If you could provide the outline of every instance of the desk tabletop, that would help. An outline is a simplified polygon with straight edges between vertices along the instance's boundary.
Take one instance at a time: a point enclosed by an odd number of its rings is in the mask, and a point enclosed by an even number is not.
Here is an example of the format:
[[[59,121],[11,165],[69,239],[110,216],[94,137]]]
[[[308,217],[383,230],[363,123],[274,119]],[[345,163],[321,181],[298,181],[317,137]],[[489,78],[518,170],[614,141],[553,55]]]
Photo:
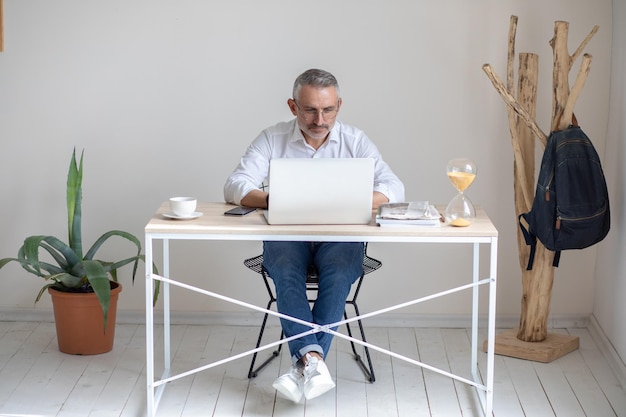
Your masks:
[[[312,240],[317,238],[325,240],[329,237],[350,239],[356,237],[371,241],[400,240],[404,238],[411,240],[418,238],[450,238],[463,239],[492,238],[497,237],[498,232],[482,208],[476,208],[477,217],[469,227],[456,227],[443,224],[436,226],[404,226],[380,227],[376,224],[374,212],[371,221],[368,225],[269,225],[266,221],[261,209],[243,216],[227,216],[222,213],[235,206],[225,203],[199,202],[196,210],[204,214],[192,220],[181,220],[169,219],[163,215],[169,211],[169,202],[164,202],[145,227],[145,234],[168,236],[183,235],[193,239],[193,235],[216,236],[233,239],[256,239],[271,240],[270,236],[281,240],[290,237],[306,237]]]

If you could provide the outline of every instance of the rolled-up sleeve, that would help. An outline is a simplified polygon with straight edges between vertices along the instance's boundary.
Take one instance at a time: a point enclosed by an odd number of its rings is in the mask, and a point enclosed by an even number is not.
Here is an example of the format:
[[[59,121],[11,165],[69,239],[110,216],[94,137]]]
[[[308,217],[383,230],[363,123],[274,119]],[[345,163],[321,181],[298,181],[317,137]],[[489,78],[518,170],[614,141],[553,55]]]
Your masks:
[[[357,142],[357,156],[362,157],[373,158],[375,162],[374,185],[374,191],[382,193],[388,198],[390,203],[401,202],[405,201],[405,191],[403,183],[394,173],[390,167],[383,159],[376,145],[363,133]]]
[[[386,163],[382,162],[386,167],[381,170],[381,174],[375,176],[374,187],[374,191],[382,193],[388,198],[390,203],[403,202],[405,201],[405,191],[404,186],[397,176],[390,171]]]
[[[262,132],[252,143],[248,148],[233,173],[228,177],[224,186],[224,201],[240,205],[241,200],[251,191],[259,188],[268,175],[269,169],[270,153],[268,147],[268,141],[265,132]]]

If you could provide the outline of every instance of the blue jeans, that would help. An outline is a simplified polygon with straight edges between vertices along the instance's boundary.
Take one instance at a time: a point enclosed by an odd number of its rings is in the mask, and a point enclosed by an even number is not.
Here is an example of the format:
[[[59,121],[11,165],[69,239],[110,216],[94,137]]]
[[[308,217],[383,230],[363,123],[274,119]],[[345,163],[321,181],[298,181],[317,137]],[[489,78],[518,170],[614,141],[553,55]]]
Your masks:
[[[364,244],[348,242],[295,242],[265,241],[263,245],[264,267],[272,278],[276,289],[277,307],[279,312],[305,321],[321,325],[333,323],[341,320],[345,309],[345,303],[352,285],[363,273]],[[318,352],[323,358],[328,352],[334,335],[324,332],[317,332],[288,342],[293,364],[308,352]],[[309,264],[315,264],[319,273],[319,287],[316,301],[311,309],[306,292],[306,271]],[[284,333],[288,337],[310,330],[310,327],[281,318],[281,323]]]

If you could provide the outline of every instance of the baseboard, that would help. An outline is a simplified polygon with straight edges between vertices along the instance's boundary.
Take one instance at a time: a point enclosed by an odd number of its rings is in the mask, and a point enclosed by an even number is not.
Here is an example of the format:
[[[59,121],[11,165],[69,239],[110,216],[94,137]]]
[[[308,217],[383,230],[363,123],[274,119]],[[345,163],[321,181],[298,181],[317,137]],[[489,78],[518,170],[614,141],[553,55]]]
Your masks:
[[[593,315],[590,317],[588,329],[594,340],[597,344],[600,350],[606,359],[622,387],[626,388],[626,365],[606,335],[595,317]]]
[[[53,322],[54,318],[52,310],[43,308],[0,308],[0,321],[15,322]]]
[[[368,318],[364,320],[367,325],[373,327],[405,327],[428,328],[464,328],[471,327],[471,315],[421,314],[388,314]],[[254,326],[259,324],[263,314],[256,312],[190,312],[172,311],[170,320],[171,324],[210,325]],[[0,308],[0,321],[29,321],[52,322],[54,318],[51,310],[46,308],[24,308],[16,309]],[[589,315],[557,315],[549,317],[548,328],[565,328],[569,327],[586,328],[589,323]],[[136,310],[118,310],[117,315],[117,322],[121,324],[145,324],[145,312]],[[496,327],[500,329],[516,328],[519,324],[519,317],[512,315],[499,315],[496,320]],[[155,323],[162,324],[163,319],[162,311],[156,310],[154,316]],[[487,326],[487,317],[482,315],[479,319],[479,326],[483,328]],[[278,319],[268,321],[268,326],[278,326]]]

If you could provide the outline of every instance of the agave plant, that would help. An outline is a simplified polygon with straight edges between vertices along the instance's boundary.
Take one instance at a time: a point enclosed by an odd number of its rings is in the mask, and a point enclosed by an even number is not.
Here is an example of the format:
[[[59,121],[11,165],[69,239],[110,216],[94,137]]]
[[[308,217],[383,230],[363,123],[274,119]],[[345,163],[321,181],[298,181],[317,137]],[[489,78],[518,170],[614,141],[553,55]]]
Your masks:
[[[43,293],[49,288],[67,292],[91,292],[95,293],[101,305],[104,316],[104,327],[106,328],[111,292],[111,280],[117,282],[117,269],[133,262],[132,278],[134,282],[139,260],[143,260],[140,241],[132,234],[117,229],[105,233],[83,254],[83,248],[81,228],[82,213],[81,209],[82,195],[83,157],[82,152],[79,165],[76,160],[76,150],[72,154],[67,181],[68,244],[53,236],[38,235],[27,237],[18,252],[17,258],[8,258],[0,259],[0,268],[13,261],[18,262],[26,271],[44,279],[46,283],[39,292],[35,301],[39,301]],[[95,259],[96,253],[106,241],[115,236],[131,242],[136,249],[136,254],[128,258],[114,262]],[[47,252],[57,265],[42,261],[39,256],[41,250]]]

